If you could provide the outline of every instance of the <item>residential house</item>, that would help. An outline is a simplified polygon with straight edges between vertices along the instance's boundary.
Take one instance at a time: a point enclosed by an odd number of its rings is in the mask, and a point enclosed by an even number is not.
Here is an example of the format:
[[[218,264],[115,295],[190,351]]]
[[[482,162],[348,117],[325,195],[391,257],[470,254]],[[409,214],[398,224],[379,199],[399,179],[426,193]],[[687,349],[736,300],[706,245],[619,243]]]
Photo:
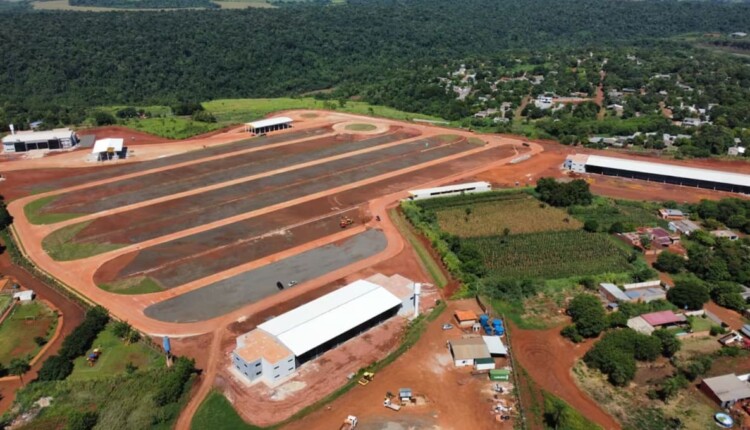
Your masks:
[[[682,219],[684,220],[672,221],[668,224],[669,230],[675,232],[689,236],[693,231],[701,230],[701,227],[696,223],[692,221],[687,219]]]

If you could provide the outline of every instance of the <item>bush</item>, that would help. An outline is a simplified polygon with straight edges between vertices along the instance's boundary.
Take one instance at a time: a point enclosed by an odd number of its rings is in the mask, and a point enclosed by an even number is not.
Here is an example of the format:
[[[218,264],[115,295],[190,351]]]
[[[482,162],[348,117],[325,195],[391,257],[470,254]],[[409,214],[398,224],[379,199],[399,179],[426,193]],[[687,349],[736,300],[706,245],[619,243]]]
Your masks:
[[[578,332],[581,336],[589,338],[598,336],[607,326],[606,314],[598,298],[589,294],[578,294],[571,302],[568,308],[568,312],[571,316]]]
[[[712,325],[710,329],[710,335],[713,336],[722,335],[726,333],[726,329],[724,327],[716,325]]]
[[[581,205],[585,206],[591,204],[593,197],[590,191],[589,185],[585,180],[578,179],[565,183],[559,182],[552,178],[539,178],[535,191],[539,194],[541,200],[553,206],[562,207],[566,207],[574,205]]]
[[[612,223],[608,231],[611,234],[616,234],[625,232],[626,229],[624,224],[619,221],[615,221],[617,222]]]
[[[154,396],[154,400],[157,406],[161,407],[178,401],[182,394],[186,384],[190,377],[195,371],[195,364],[194,360],[181,357],[176,359],[174,366],[168,372],[166,376],[162,381],[159,389]]]
[[[135,107],[128,107],[121,109],[116,112],[116,116],[119,118],[126,119],[134,118],[138,116],[138,112]]]
[[[83,322],[77,327],[64,340],[59,355],[69,360],[73,360],[77,357],[85,354],[91,346],[93,342],[98,335],[105,327],[109,319],[108,313],[103,307],[97,306],[88,311]]]
[[[96,411],[92,411],[82,412],[74,411],[68,414],[67,423],[65,429],[68,430],[89,430],[93,429],[96,425],[98,420],[98,415]]]
[[[669,290],[667,294],[667,299],[679,308],[694,310],[701,309],[705,303],[710,299],[709,294],[704,282],[693,276],[689,277],[684,277],[675,281],[675,287]]]
[[[42,346],[46,344],[48,340],[41,336],[36,336],[35,338],[34,336],[34,341],[38,346]]]
[[[192,118],[195,122],[196,121],[207,123],[216,123],[217,119],[210,112],[201,110],[196,112],[192,114]]]
[[[43,364],[39,371],[37,379],[41,381],[48,381],[63,380],[72,373],[74,366],[71,360],[65,358],[58,355],[53,355],[48,358]]]
[[[575,324],[567,326],[561,330],[561,335],[567,338],[575,343],[581,343],[584,339],[579,333],[576,328]]]
[[[585,231],[590,232],[597,232],[599,229],[599,223],[595,220],[588,220],[584,223],[583,227]]]
[[[627,328],[608,332],[585,354],[583,359],[587,366],[597,369],[608,376],[608,380],[614,385],[623,386],[628,384],[636,374],[636,360],[654,360],[661,352],[662,345],[658,338],[641,334]]]
[[[665,272],[674,274],[680,272],[684,268],[685,264],[685,260],[681,255],[667,251],[663,251],[665,252],[660,253],[655,262],[654,267],[659,270]]]
[[[660,329],[653,332],[652,335],[660,340],[662,349],[662,355],[669,358],[673,356],[679,351],[681,347],[681,343],[674,333],[668,330]]]
[[[111,125],[116,123],[115,117],[111,114],[107,112],[102,111],[98,111],[93,114],[94,123],[98,126],[102,126]]]

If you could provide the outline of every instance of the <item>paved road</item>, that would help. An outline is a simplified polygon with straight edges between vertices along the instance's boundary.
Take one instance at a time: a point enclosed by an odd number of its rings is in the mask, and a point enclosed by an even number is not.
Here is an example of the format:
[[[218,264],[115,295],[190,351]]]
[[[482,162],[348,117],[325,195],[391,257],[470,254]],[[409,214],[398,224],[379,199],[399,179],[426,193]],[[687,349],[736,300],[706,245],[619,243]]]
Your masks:
[[[287,283],[290,281],[305,282],[354,263],[359,260],[372,256],[384,250],[387,244],[386,236],[379,230],[371,229],[338,243],[326,245],[226,279],[148,307],[144,312],[146,316],[165,322],[193,322],[206,320],[220,316],[278,293],[277,282]]]

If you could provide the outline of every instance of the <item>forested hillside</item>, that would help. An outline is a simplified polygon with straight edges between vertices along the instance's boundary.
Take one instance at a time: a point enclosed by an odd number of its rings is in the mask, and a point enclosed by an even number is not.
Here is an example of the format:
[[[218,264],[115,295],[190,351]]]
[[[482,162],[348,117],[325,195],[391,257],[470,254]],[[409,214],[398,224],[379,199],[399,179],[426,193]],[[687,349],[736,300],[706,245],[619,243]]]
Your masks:
[[[362,95],[371,100],[408,109],[455,117],[461,108],[454,97],[432,84],[435,68],[457,59],[488,55],[512,48],[531,50],[558,45],[573,46],[624,43],[691,32],[729,32],[750,28],[750,5],[679,2],[640,2],[595,0],[415,0],[352,0],[346,5],[334,7],[307,6],[273,9],[120,13],[48,12],[2,12],[3,30],[0,34],[3,63],[0,75],[0,125],[22,117],[59,115],[60,122],[73,121],[84,107],[106,104],[166,104],[181,100],[206,100],[215,98],[293,95],[324,88],[337,87],[341,96]]]

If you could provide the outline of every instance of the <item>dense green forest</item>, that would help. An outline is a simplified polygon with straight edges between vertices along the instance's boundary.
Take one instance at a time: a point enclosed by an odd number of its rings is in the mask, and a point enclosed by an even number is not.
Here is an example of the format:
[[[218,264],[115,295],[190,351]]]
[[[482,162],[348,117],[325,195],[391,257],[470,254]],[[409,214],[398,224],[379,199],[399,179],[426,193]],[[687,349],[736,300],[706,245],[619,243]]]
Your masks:
[[[201,8],[219,8],[219,6],[209,0],[69,0],[70,6],[88,6],[131,9],[158,9]]]
[[[109,104],[170,104],[185,100],[292,95],[325,88],[336,88],[335,97],[362,96],[366,101],[456,119],[472,113],[468,107],[434,83],[436,69],[463,57],[493,55],[511,49],[528,51],[554,47],[624,45],[686,33],[710,31],[727,32],[750,28],[750,5],[662,1],[632,2],[601,0],[466,0],[459,4],[446,0],[351,0],[347,5],[328,7],[313,5],[274,9],[218,10],[125,13],[45,12],[1,12],[5,29],[0,35],[0,47],[4,53],[3,71],[0,75],[0,128],[12,121],[19,125],[44,117],[46,124],[80,122],[87,107]]]

